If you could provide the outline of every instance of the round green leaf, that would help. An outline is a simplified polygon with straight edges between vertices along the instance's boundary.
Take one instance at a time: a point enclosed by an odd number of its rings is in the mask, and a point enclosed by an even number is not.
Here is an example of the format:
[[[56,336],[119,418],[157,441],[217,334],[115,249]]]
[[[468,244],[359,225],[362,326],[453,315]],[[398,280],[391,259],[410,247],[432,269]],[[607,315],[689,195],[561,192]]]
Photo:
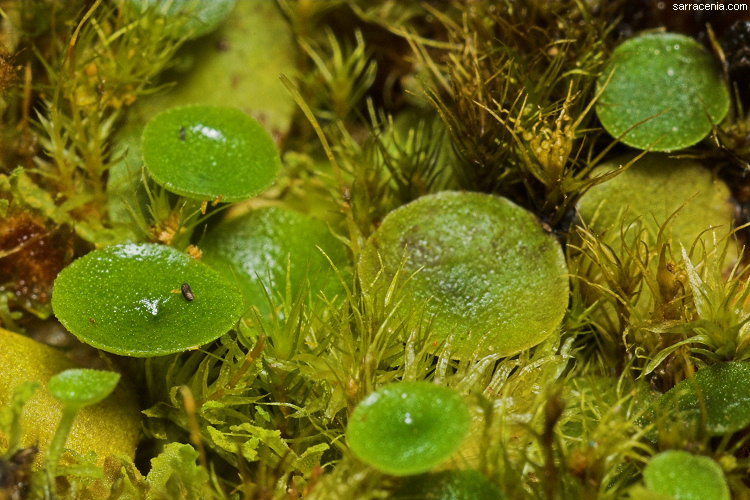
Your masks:
[[[665,236],[671,239],[674,248],[679,249],[680,244],[689,249],[698,238],[702,239],[707,248],[713,247],[713,235],[705,230],[711,227],[716,228],[717,241],[730,232],[735,206],[730,202],[731,194],[726,184],[697,162],[689,159],[671,158],[664,154],[646,154],[626,170],[611,179],[588,190],[578,203],[577,208],[582,220],[599,234],[608,231],[618,233],[624,216],[625,229],[638,219],[643,226],[649,246],[655,244],[659,228],[675,211],[680,210],[668,227]],[[633,155],[626,155],[603,164],[592,172],[593,176],[602,175],[632,160]]]
[[[706,416],[705,429],[709,435],[716,436],[737,432],[750,426],[750,362],[727,362],[713,365],[700,370],[695,374],[694,381],[689,379],[683,380],[661,397],[656,409],[675,408],[680,418],[678,425],[699,426],[701,421],[701,401],[705,407]]]
[[[476,470],[453,470],[436,473],[429,473],[408,478],[404,481],[391,498],[395,500],[503,500],[505,497],[499,489],[486,478],[483,474]]]
[[[670,496],[676,500],[730,500],[729,490],[722,470],[718,463],[708,457],[696,456],[684,451],[670,450],[653,457],[649,462],[643,472],[644,480],[648,488],[656,493]]]
[[[553,236],[545,233],[533,215],[504,198],[477,193],[444,192],[423,197],[388,214],[363,251],[359,265],[360,277],[364,288],[389,285],[398,271],[405,254],[407,258],[403,267],[402,280],[417,272],[404,286],[402,314],[410,314],[426,302],[427,311],[434,315],[430,341],[432,348],[451,335],[456,357],[463,358],[493,353],[504,356],[512,355],[543,341],[559,327],[568,303],[569,288],[566,264],[560,247]],[[381,258],[385,273],[381,273]]]
[[[208,343],[231,329],[243,311],[241,295],[233,285],[209,267],[170,247],[151,244],[129,244],[108,247],[90,253],[74,262],[60,273],[54,284],[52,302],[53,310],[62,324],[82,341],[100,349],[118,354],[143,357],[163,355],[178,352]],[[190,301],[182,290],[182,284],[188,284],[194,298]]]
[[[48,385],[49,392],[55,397],[59,399],[66,405],[71,407],[80,408],[96,404],[104,399],[112,393],[120,379],[119,373],[82,368],[80,369],[68,369],[50,378]]]
[[[326,255],[341,273],[348,274],[349,261],[345,245],[335,237],[324,223],[298,212],[278,207],[265,207],[221,223],[206,236],[202,245],[203,261],[223,274],[229,279],[236,280],[247,302],[257,307],[263,316],[271,313],[265,290],[271,293],[285,293],[288,262],[292,297],[296,296],[305,277],[309,278],[312,293],[316,295],[321,291],[330,299],[344,293],[343,287],[332,269]]]
[[[447,459],[458,447],[468,432],[470,423],[470,414],[468,406],[457,392],[449,388],[422,381],[418,382],[400,382],[387,385],[372,393],[355,408],[348,423],[347,436],[351,449],[361,460],[386,473],[397,475],[407,475],[425,472]]]
[[[156,8],[160,14],[169,20],[174,19],[182,19],[184,23],[177,34],[191,39],[199,37],[212,31],[229,16],[235,4],[235,0],[131,0],[130,3],[141,12],[145,12],[148,8]]]
[[[241,111],[231,108],[196,105],[169,109],[155,116],[144,128],[142,142],[143,159],[149,173],[156,182],[173,192],[194,199],[220,199],[227,202],[236,202],[255,196],[267,188],[275,179],[280,166],[279,154],[272,139],[259,123]]]
[[[671,33],[652,33],[635,37],[626,41],[615,49],[599,77],[598,86],[606,86],[596,105],[596,112],[603,126],[612,136],[617,137],[638,123],[664,112],[659,116],[639,125],[622,138],[623,143],[643,150],[661,138],[653,147],[653,151],[672,151],[693,145],[708,135],[713,123],[719,123],[729,110],[729,93],[722,80],[717,61],[695,40],[683,35]]]

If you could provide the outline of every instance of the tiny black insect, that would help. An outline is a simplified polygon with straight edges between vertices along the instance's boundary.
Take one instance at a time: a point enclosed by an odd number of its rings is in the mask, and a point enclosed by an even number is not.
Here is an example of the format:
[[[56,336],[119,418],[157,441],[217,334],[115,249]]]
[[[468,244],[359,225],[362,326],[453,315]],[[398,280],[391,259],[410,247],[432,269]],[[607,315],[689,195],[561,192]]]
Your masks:
[[[181,289],[183,297],[188,301],[192,301],[194,300],[194,296],[189,284],[185,283],[181,284]]]
[[[179,134],[180,141],[184,142],[185,140],[185,128],[184,126],[180,128],[180,136]]]

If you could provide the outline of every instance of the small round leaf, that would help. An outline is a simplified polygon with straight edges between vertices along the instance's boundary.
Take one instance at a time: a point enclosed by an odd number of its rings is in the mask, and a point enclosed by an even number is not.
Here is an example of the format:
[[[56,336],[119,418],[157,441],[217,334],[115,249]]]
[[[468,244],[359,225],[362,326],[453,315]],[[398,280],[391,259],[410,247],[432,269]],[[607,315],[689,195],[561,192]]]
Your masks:
[[[169,109],[155,116],[144,128],[142,142],[143,159],[150,175],[158,183],[170,191],[193,199],[210,200],[218,199],[228,202],[245,200],[262,192],[274,181],[280,167],[280,158],[273,140],[258,122],[240,110],[220,107],[196,105]]]
[[[468,432],[470,424],[470,413],[467,405],[459,394],[452,389],[427,382],[400,382],[387,385],[372,393],[356,407],[349,420],[347,436],[352,451],[363,461],[380,470],[393,475],[407,475],[425,472],[447,459],[458,447]]]
[[[213,229],[206,237],[202,245],[203,261],[225,275],[228,279],[237,281],[247,302],[257,307],[263,316],[269,314],[270,309],[265,290],[272,294],[285,291],[288,262],[292,297],[295,297],[306,275],[310,282],[311,290],[314,296],[322,291],[329,300],[336,295],[343,295],[343,287],[332,269],[326,255],[340,272],[347,273],[349,261],[345,245],[334,236],[323,222],[295,211],[278,207],[265,207],[223,222]]]
[[[54,312],[63,325],[81,340],[100,349],[122,355],[145,357],[163,355],[178,352],[208,343],[231,329],[243,311],[241,295],[233,285],[211,268],[170,247],[151,244],[129,244],[108,247],[94,251],[75,261],[60,273],[54,284],[52,303]],[[194,299],[190,301],[181,287],[187,283]]]
[[[137,108],[128,114],[128,120],[146,118],[170,107],[196,104],[228,106],[240,109],[257,118],[273,137],[285,137],[288,132],[297,107],[293,97],[279,81],[278,74],[293,75],[297,70],[298,56],[291,26],[274,1],[236,1],[230,18],[210,35],[183,45],[173,59],[181,62],[164,75],[164,79],[175,85],[167,91],[139,97],[133,106]],[[205,4],[213,4],[213,0],[201,0]]]
[[[37,446],[40,452],[34,459],[35,467],[41,467],[63,413],[63,402],[51,395],[48,386],[50,378],[65,370],[79,368],[62,351],[37,342],[26,336],[0,329],[0,384],[0,408],[13,404],[15,390],[24,384],[33,382],[39,385],[30,400],[25,403],[20,418],[22,432],[20,437],[22,446]],[[115,389],[112,395],[99,403],[82,409],[78,412],[65,446],[83,455],[93,450],[97,456],[97,464],[101,466],[107,456],[116,454],[134,458],[141,430],[141,414],[135,391],[123,380]],[[9,440],[0,425],[0,447]]]
[[[680,420],[679,425],[699,426],[701,419],[701,402],[705,407],[706,416],[705,429],[710,436],[717,436],[734,433],[750,426],[750,362],[728,362],[713,365],[700,370],[695,374],[694,381],[689,379],[683,380],[661,397],[655,409],[676,407]]]
[[[55,397],[59,399],[66,405],[71,407],[80,408],[96,404],[112,393],[120,379],[119,373],[82,368],[66,370],[50,378],[48,385],[49,392]]]
[[[693,145],[708,135],[714,123],[720,122],[729,110],[729,93],[722,80],[717,61],[695,40],[684,35],[669,33],[652,33],[631,38],[616,48],[601,73],[598,83],[600,87],[606,85],[596,105],[596,112],[604,128],[614,137],[618,137],[636,124],[659,114],[664,113],[637,126],[620,139],[627,145],[644,150],[658,139],[662,139],[652,147],[652,151],[672,151]]]
[[[670,450],[657,455],[650,460],[643,472],[644,481],[649,489],[658,494],[668,495],[677,500],[730,500],[730,493],[723,472],[719,464],[708,457],[696,456],[684,451]]]
[[[569,287],[565,260],[561,248],[553,236],[544,232],[534,215],[504,198],[477,193],[457,192],[442,192],[422,197],[388,214],[363,251],[359,265],[360,277],[364,288],[389,285],[398,271],[406,254],[407,258],[402,270],[402,281],[416,273],[404,286],[402,313],[410,314],[425,303],[428,312],[434,315],[429,345],[435,345],[452,335],[456,358],[464,358],[491,353],[508,356],[538,344],[554,333],[561,323],[568,304]],[[385,273],[381,274],[381,259]]]

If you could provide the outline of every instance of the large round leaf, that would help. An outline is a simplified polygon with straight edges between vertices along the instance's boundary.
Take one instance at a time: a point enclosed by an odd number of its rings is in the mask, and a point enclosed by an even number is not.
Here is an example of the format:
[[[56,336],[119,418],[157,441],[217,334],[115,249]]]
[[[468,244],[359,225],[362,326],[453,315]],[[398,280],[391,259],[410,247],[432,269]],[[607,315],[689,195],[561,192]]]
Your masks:
[[[144,128],[141,148],[145,165],[155,181],[174,193],[199,200],[214,199],[230,202],[247,199],[265,190],[275,179],[280,166],[279,154],[271,137],[258,122],[240,110],[220,107],[195,105],[169,109],[155,116]]]
[[[533,215],[504,198],[476,193],[444,192],[423,197],[390,213],[369,240],[359,263],[360,278],[366,289],[390,284],[406,254],[401,281],[413,273],[417,274],[405,284],[402,314],[410,314],[426,302],[427,311],[433,315],[431,346],[452,334],[456,357],[465,358],[489,353],[512,355],[543,341],[558,328],[566,310],[569,290],[566,264],[560,247],[552,235],[546,234]],[[385,273],[381,273],[381,258]]]
[[[696,456],[684,451],[674,450],[669,450],[653,457],[647,465],[643,473],[644,480],[648,488],[655,493],[669,496],[678,500],[730,500],[730,494],[723,472],[719,464],[708,457]]]
[[[54,284],[52,303],[54,312],[63,325],[84,342],[103,350],[123,355],[147,357],[173,353],[200,346],[213,340],[230,330],[242,313],[243,307],[240,293],[232,284],[209,267],[170,247],[150,244],[127,244],[96,250],[77,260],[61,272]],[[188,285],[191,292],[183,291],[183,284]]]
[[[730,232],[735,208],[730,201],[730,191],[726,184],[696,161],[687,159],[671,158],[663,154],[646,154],[626,170],[607,182],[594,186],[583,196],[577,206],[581,219],[598,233],[606,231],[618,233],[624,216],[625,229],[638,219],[643,226],[647,243],[651,246],[655,244],[659,229],[675,211],[680,210],[670,224],[664,236],[670,238],[674,248],[679,249],[680,244],[689,249],[698,238],[702,238],[708,248],[713,247],[713,235],[706,229],[715,228],[718,240]],[[597,168],[591,175],[602,175],[632,160],[632,154],[615,159]]]
[[[221,223],[207,235],[201,247],[203,251],[203,261],[238,283],[247,302],[257,307],[263,316],[271,313],[266,291],[271,294],[285,292],[288,265],[289,279],[294,297],[306,276],[310,281],[311,292],[315,295],[322,292],[330,299],[337,295],[343,295],[343,287],[332,269],[326,255],[341,273],[348,274],[349,261],[345,245],[335,237],[324,223],[298,212],[278,207],[266,207]]]
[[[652,33],[629,39],[615,49],[599,77],[599,86],[606,86],[596,105],[596,112],[604,128],[616,138],[638,123],[665,112],[639,125],[621,139],[625,144],[644,150],[657,140],[662,139],[651,148],[655,151],[672,151],[693,145],[708,135],[713,123],[721,122],[729,107],[729,93],[723,82],[717,61],[695,40],[683,35],[671,33]]]
[[[700,426],[702,406],[705,408],[705,430],[709,435],[718,436],[739,431],[750,426],[750,362],[728,362],[710,366],[697,372],[693,380],[683,380],[660,398],[656,410],[676,409],[680,419],[679,426]]]
[[[459,446],[469,430],[470,422],[470,412],[462,397],[452,389],[423,381],[419,382],[400,382],[387,385],[372,393],[355,408],[348,423],[347,438],[352,450],[360,459],[378,469],[393,475],[407,475],[425,472],[447,459]]]

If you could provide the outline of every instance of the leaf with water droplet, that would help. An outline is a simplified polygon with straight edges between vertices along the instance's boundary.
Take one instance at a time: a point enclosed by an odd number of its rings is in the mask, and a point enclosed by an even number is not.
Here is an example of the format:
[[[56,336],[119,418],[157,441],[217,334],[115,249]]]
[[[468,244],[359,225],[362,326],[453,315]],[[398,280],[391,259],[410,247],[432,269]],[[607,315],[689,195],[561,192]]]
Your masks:
[[[630,131],[621,139],[624,144],[644,150],[658,139],[652,151],[672,151],[693,145],[709,134],[713,123],[718,124],[729,110],[729,93],[722,79],[718,62],[695,40],[684,35],[672,33],[650,33],[631,38],[617,47],[603,69],[598,82],[599,87],[606,85],[596,105],[596,112],[605,129],[614,137],[619,136],[638,123],[647,120]]]
[[[411,314],[426,302],[426,311],[434,316],[429,341],[431,350],[451,335],[456,357],[464,359],[494,353],[505,357],[541,343],[558,329],[567,308],[569,291],[566,263],[560,246],[552,235],[545,233],[534,215],[504,198],[477,193],[443,192],[421,198],[388,214],[363,250],[359,265],[360,279],[367,294],[388,285],[399,270],[404,254],[408,256],[402,271],[402,280],[416,273],[403,287],[401,316]],[[381,273],[381,258],[385,273]]]
[[[168,190],[187,197],[200,200],[242,201],[260,193],[273,183],[280,167],[280,158],[273,140],[258,122],[238,109],[212,106],[196,105],[172,108],[156,115],[144,128],[141,147],[146,168],[153,179]]]
[[[347,430],[347,439],[352,450],[361,460],[386,473],[397,475],[417,474],[429,470],[447,459],[459,446],[470,429],[470,412],[463,398],[455,390],[423,381],[413,382],[400,382],[387,385],[372,393],[357,406],[350,417]]]
[[[53,310],[62,324],[82,341],[100,349],[122,355],[145,357],[169,354],[200,346],[214,340],[232,328],[243,311],[241,294],[233,285],[211,268],[170,247],[151,244],[129,244],[108,247],[94,251],[75,261],[60,273],[54,284],[52,300]],[[180,291],[183,282],[190,285],[195,300],[187,301]]]

